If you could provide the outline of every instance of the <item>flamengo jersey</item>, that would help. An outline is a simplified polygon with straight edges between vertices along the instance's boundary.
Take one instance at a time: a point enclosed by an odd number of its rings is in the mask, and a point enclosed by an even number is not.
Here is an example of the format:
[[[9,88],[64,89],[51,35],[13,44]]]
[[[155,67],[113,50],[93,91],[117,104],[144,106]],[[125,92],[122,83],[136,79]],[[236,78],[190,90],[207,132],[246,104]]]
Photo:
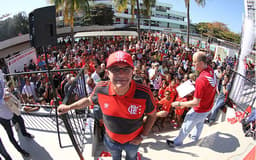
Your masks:
[[[107,135],[113,140],[123,144],[129,142],[141,133],[143,129],[143,117],[144,113],[149,114],[155,111],[155,102],[151,90],[145,86],[139,84],[132,80],[131,85],[129,91],[125,95],[121,96],[116,95],[112,87],[110,81],[103,81],[98,83],[90,97],[91,101],[95,104],[99,104],[103,114],[103,120],[105,127]]]
[[[196,80],[194,97],[195,97],[201,100],[198,106],[193,107],[195,112],[201,113],[210,111],[213,106],[216,89],[217,82],[216,77],[212,68],[208,67],[202,71],[199,76]]]

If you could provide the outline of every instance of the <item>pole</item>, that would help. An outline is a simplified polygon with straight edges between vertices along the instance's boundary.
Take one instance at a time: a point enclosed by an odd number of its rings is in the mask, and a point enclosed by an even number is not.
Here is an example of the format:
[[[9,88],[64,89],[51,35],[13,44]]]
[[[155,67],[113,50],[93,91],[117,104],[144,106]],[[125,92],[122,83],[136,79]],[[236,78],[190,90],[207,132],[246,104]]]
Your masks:
[[[54,103],[56,109],[55,114],[56,120],[56,124],[58,135],[59,144],[62,149],[61,139],[60,141],[60,139],[59,124],[57,112],[57,106],[59,106],[59,101],[57,99],[56,89],[53,82],[52,73],[50,70],[50,67],[48,61],[47,53],[48,51],[46,47],[45,46],[41,47],[43,48],[43,52],[45,53],[45,60],[47,67],[48,74],[49,78],[50,85],[51,85],[53,89]]]

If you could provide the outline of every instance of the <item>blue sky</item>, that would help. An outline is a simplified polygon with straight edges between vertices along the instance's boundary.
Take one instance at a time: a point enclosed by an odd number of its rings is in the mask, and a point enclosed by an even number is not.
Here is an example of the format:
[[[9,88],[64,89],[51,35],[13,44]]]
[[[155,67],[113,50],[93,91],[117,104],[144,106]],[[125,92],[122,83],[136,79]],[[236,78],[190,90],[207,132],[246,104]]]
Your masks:
[[[203,9],[202,7],[197,5],[194,0],[191,0],[190,17],[192,21],[192,23],[205,22],[217,22],[215,21],[221,22],[227,25],[230,30],[234,32],[239,33],[241,32],[242,20],[242,18],[244,14],[244,4],[243,0],[206,0],[206,5]],[[2,5],[0,11],[0,17],[5,14],[10,12],[12,16],[24,10],[27,14],[37,8],[44,7],[49,5],[47,0],[6,0]],[[173,6],[173,10],[186,12],[186,9],[184,4],[184,0],[159,0],[162,2],[167,2],[172,4]]]
[[[221,22],[227,25],[228,28],[232,31],[236,33],[241,33],[242,21],[244,14],[244,0],[205,0],[207,4],[203,7],[199,6],[195,3],[195,0],[190,0],[191,3],[190,8],[190,18],[192,21],[192,23],[205,22],[217,22],[215,21]],[[173,6],[173,10],[182,11],[186,12],[186,10],[184,0],[159,0],[162,2],[168,2],[172,4]]]

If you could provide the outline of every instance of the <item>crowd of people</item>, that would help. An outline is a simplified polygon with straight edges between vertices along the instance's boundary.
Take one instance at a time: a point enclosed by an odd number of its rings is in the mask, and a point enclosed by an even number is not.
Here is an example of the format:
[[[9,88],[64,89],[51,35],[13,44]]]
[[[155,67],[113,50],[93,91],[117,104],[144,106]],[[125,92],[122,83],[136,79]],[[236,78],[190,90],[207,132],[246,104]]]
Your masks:
[[[71,46],[71,41],[64,41],[59,43],[58,46],[50,48],[47,58],[49,63],[50,69],[64,69],[81,68],[86,66],[85,77],[86,88],[87,88],[86,94],[89,95],[93,88],[99,81],[108,79],[105,65],[108,56],[115,51],[122,50],[131,54],[135,66],[133,76],[136,81],[150,87],[153,91],[157,91],[159,101],[162,97],[163,98],[165,87],[170,88],[172,84],[174,88],[191,77],[195,77],[194,72],[195,70],[192,64],[192,56],[195,51],[199,49],[199,46],[191,46],[187,47],[180,37],[173,34],[164,34],[157,32],[143,32],[139,41],[129,37],[125,38],[118,36],[114,36],[114,38],[104,38],[106,37],[95,38],[92,43],[90,39],[82,39],[76,42],[73,48]],[[50,103],[53,98],[53,87],[50,87],[48,75],[47,73],[37,73],[39,74],[23,75],[13,78],[8,77],[7,81],[11,79],[16,90],[22,94],[21,99],[23,103]],[[65,88],[67,88],[67,84],[71,82],[72,77],[75,77],[77,72],[69,72],[53,73],[53,79],[54,85],[59,96],[63,99],[65,95]],[[214,52],[208,52],[208,63],[215,69],[220,68],[218,75],[221,79],[220,70],[222,74],[225,71],[227,66],[232,67],[236,62],[236,58],[228,57],[223,60],[217,59],[212,62],[214,56]],[[24,65],[24,72],[47,70],[47,67],[45,59],[45,54],[41,52],[38,56],[37,64],[31,60],[29,64]]]
[[[224,104],[230,85],[231,68],[237,63],[237,58],[227,57],[223,60],[218,58],[214,59],[214,52],[208,50],[204,50],[205,55],[203,57],[198,45],[186,46],[181,37],[171,34],[166,34],[158,32],[142,32],[139,41],[135,38],[115,36],[111,38],[101,37],[92,39],[81,39],[71,46],[71,41],[62,41],[56,46],[49,49],[47,57],[50,69],[62,69],[85,68],[83,78],[86,90],[84,91],[78,90],[69,103],[70,105],[63,105],[61,112],[65,112],[72,108],[80,108],[79,105],[84,106],[95,104],[99,104],[109,108],[105,103],[101,102],[105,95],[126,95],[132,86],[139,92],[137,96],[141,98],[143,94],[152,98],[145,98],[146,105],[141,114],[145,113],[147,117],[145,121],[147,128],[142,130],[142,121],[136,122],[131,130],[125,132],[130,136],[120,138],[121,133],[116,133],[118,128],[113,127],[110,123],[116,123],[115,119],[112,114],[108,115],[107,111],[103,112],[105,125],[107,134],[105,144],[111,146],[112,143],[125,144],[130,141],[134,144],[138,145],[148,133],[155,121],[160,124],[163,129],[166,116],[177,122],[177,127],[183,130],[177,138],[173,141],[167,140],[168,145],[181,145],[183,140],[194,126],[201,129],[192,136],[197,141],[202,129],[202,124],[207,117],[211,124],[215,121],[217,112]],[[77,71],[53,72],[53,86],[52,88],[47,73],[37,73],[20,75],[19,77],[6,77],[6,85],[14,91],[13,92],[22,103],[53,104],[54,96],[54,88],[60,103],[69,91],[72,83],[77,75]],[[209,65],[213,70],[207,70],[212,77],[216,77],[216,86],[210,92],[212,101],[208,105],[209,108],[201,110],[197,108],[192,111],[188,108],[200,105],[200,98],[202,101],[202,88],[198,89],[197,78],[202,71],[206,69]],[[30,64],[24,65],[24,71],[28,72],[33,71],[41,71],[47,69],[45,53],[38,54],[38,60],[35,64],[31,59]],[[189,80],[195,87],[195,93],[190,93],[184,97],[180,97],[176,89],[177,86]],[[184,125],[184,121],[189,122],[192,119],[184,118],[187,114],[194,115],[197,111],[205,113],[198,118],[198,123]],[[104,86],[107,87],[109,81],[117,86],[112,89],[116,92],[105,93]],[[123,146],[132,160],[135,152],[129,153],[130,146]],[[118,159],[120,156],[120,152],[110,148],[112,154]],[[132,58],[124,59],[125,64],[115,60],[127,56],[126,53]],[[215,88],[216,88],[218,97],[212,110],[211,108],[215,95]],[[40,107],[27,107],[25,111],[31,111],[38,110]],[[129,113],[135,112],[137,106],[135,104]],[[126,115],[117,115],[123,118],[131,119],[131,117],[127,118]],[[111,58],[111,53],[115,53],[117,57]],[[129,78],[125,79],[123,75],[131,76],[131,81]],[[140,139],[134,139],[141,132]],[[198,70],[197,62],[201,65]],[[100,92],[102,97],[97,97]],[[92,99],[84,99],[85,96]],[[125,83],[131,85],[126,87]],[[132,93],[127,94],[127,98]],[[117,89],[120,84],[121,88]],[[77,100],[84,100],[81,102]]]

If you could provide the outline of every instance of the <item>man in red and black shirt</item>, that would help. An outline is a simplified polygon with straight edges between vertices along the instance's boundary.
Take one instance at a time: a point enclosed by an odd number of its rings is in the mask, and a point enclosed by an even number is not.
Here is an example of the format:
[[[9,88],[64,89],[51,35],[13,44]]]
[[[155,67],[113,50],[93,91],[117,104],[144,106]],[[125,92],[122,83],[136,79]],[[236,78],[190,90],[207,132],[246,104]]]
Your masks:
[[[113,160],[121,160],[121,154],[123,150],[126,152],[126,160],[136,160],[138,148],[141,142],[148,134],[154,123],[156,117],[155,112],[155,102],[151,90],[147,87],[137,83],[132,78],[134,65],[130,54],[122,51],[118,51],[111,54],[108,59],[107,62],[108,75],[110,80],[103,82],[99,82],[90,96],[82,99],[70,105],[61,105],[57,108],[60,115],[71,109],[77,109],[94,104],[98,104],[100,107],[103,114],[103,120],[106,131],[104,142],[106,147],[111,153]],[[144,124],[143,121],[144,115],[148,115]]]
[[[175,141],[167,140],[167,143],[170,147],[179,146],[183,144],[183,140],[185,139],[187,135],[194,141],[198,140],[201,134],[203,127],[205,118],[207,117],[209,113],[213,106],[214,99],[216,91],[216,85],[217,83],[215,75],[213,69],[208,66],[207,63],[207,58],[205,53],[200,51],[201,52],[196,52],[193,56],[193,63],[195,67],[196,70],[200,72],[200,76],[196,79],[194,96],[193,100],[185,102],[181,102],[177,101],[172,103],[172,106],[181,108],[188,107],[192,107],[186,115],[178,136],[173,140]]]

